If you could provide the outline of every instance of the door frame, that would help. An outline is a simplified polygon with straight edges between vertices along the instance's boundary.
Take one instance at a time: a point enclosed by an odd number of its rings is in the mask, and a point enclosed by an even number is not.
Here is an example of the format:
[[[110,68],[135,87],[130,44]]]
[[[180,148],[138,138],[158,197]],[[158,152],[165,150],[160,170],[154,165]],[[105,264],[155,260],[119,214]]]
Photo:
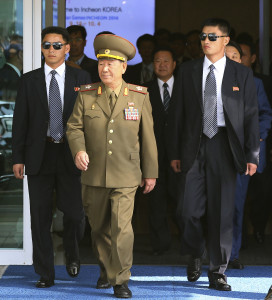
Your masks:
[[[24,73],[35,69],[41,67],[41,39],[42,17],[42,0],[23,0],[23,69]],[[32,265],[32,242],[31,231],[30,210],[27,177],[24,175],[23,184],[23,249],[4,248],[0,249],[0,265]]]

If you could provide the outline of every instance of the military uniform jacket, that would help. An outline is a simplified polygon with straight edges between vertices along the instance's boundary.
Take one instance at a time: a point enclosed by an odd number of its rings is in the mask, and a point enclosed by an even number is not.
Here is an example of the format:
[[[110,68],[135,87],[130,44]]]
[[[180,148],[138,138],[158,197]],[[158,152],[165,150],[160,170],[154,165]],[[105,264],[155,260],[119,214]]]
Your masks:
[[[138,186],[141,182],[142,178],[158,178],[157,150],[153,127],[152,111],[149,99],[149,95],[146,88],[129,84],[123,82],[119,95],[112,113],[111,111],[104,84],[100,83],[81,86],[81,91],[79,92],[73,112],[67,124],[67,136],[71,151],[74,157],[80,151],[86,151],[89,156],[90,161],[87,171],[82,172],[82,184],[93,186],[112,188],[129,187]]]

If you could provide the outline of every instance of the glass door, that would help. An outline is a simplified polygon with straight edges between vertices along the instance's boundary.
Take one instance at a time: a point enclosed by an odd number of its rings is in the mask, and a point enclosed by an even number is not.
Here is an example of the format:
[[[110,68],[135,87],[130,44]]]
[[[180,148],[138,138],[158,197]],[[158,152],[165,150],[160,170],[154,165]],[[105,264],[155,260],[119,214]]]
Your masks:
[[[32,247],[30,223],[29,201],[26,177],[23,181],[14,178],[12,167],[12,151],[11,147],[13,114],[15,103],[17,85],[21,74],[41,66],[40,38],[41,32],[41,0],[0,0],[0,265],[23,264],[32,264]]]

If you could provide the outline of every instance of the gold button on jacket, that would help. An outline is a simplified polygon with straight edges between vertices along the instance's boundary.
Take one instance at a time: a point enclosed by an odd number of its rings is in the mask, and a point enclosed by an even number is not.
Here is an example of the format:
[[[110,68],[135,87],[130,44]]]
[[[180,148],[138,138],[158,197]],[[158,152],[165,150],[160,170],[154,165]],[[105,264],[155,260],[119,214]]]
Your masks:
[[[146,88],[128,84],[123,81],[120,93],[113,111],[111,112],[104,84],[100,83],[91,84],[87,86],[82,86],[77,98],[73,112],[67,124],[67,136],[73,157],[80,151],[86,151],[89,156],[90,161],[87,171],[82,172],[82,184],[93,186],[97,186],[110,188],[131,187],[138,186],[141,182],[142,178],[158,178],[157,150],[153,127],[152,111],[148,93]],[[132,107],[138,110],[138,120],[126,120],[125,115],[125,109]]]

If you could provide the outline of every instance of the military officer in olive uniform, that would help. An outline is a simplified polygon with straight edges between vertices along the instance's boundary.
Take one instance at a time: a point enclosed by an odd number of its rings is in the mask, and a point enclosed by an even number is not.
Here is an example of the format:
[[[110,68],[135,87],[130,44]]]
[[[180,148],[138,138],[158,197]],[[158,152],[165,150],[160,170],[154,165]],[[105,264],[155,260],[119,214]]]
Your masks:
[[[131,223],[134,205],[134,198],[138,185],[145,186],[144,193],[148,193],[154,188],[158,174],[157,149],[153,129],[153,121],[149,96],[146,88],[129,84],[123,81],[122,76],[126,72],[127,61],[133,58],[136,51],[134,46],[128,41],[118,36],[109,34],[103,34],[96,37],[94,41],[94,46],[98,61],[98,70],[101,82],[82,86],[76,101],[73,112],[68,122],[67,138],[77,167],[83,171],[81,179],[85,211],[89,219],[92,230],[92,238],[94,250],[98,259],[100,268],[100,276],[97,282],[97,288],[114,288],[114,295],[119,298],[130,298],[132,294],[127,285],[131,274],[134,235]]]

